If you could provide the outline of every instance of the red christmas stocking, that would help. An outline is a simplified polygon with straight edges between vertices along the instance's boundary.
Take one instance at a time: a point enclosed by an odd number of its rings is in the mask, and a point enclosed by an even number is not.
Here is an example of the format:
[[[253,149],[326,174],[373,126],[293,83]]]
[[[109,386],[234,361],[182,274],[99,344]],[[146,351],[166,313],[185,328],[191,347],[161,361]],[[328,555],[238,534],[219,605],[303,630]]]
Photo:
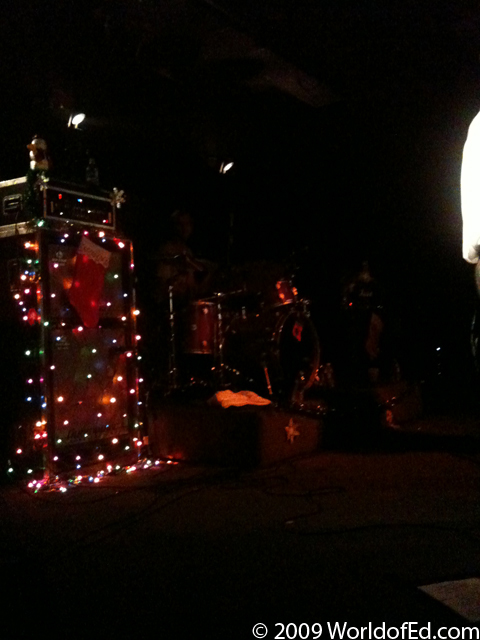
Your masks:
[[[68,292],[68,296],[71,303],[76,309],[82,321],[86,327],[92,328],[97,326],[99,319],[99,305],[104,283],[105,274],[109,264],[111,253],[83,237],[77,252],[73,282]]]

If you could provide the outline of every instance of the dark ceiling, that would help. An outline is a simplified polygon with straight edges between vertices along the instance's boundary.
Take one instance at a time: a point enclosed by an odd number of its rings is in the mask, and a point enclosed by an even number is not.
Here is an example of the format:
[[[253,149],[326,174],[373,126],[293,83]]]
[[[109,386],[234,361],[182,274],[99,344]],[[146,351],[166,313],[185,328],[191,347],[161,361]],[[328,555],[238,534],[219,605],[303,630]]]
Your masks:
[[[430,108],[433,116],[458,105],[470,112],[477,98],[479,57],[480,13],[477,3],[437,1],[344,2],[299,0],[253,2],[244,0],[97,0],[48,4],[18,0],[2,16],[2,61],[5,97],[15,92],[14,102],[30,115],[37,108],[40,121],[48,105],[52,119],[62,109],[83,108],[102,125],[155,126],[154,136],[173,126],[180,130],[195,121],[195,136],[201,136],[199,124],[228,128],[228,119],[239,119],[239,111],[280,94],[312,108],[320,120],[323,106],[346,102],[364,111],[376,106],[393,110],[396,116],[415,121],[418,109]]]

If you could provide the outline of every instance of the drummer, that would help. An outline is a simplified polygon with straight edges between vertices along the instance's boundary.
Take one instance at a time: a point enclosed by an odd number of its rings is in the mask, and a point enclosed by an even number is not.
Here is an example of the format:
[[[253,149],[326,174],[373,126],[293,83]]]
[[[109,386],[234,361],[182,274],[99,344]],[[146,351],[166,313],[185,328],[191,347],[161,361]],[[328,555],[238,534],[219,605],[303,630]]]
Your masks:
[[[214,265],[208,261],[196,258],[188,242],[193,232],[194,226],[193,219],[188,210],[178,209],[171,215],[172,229],[171,237],[161,245],[158,255],[157,269],[156,273],[158,281],[158,298],[160,303],[167,300],[170,286],[172,287],[173,295],[177,302],[183,305],[201,296],[207,291],[214,269]]]

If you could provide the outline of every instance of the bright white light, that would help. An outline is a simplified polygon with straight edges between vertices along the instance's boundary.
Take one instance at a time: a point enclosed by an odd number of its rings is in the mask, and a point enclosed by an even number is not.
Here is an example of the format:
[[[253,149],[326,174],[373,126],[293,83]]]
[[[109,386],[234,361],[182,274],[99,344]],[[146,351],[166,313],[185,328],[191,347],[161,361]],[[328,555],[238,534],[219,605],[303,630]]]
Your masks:
[[[470,263],[478,263],[478,254],[475,248],[480,244],[480,183],[478,171],[480,164],[480,112],[475,117],[470,125],[467,138],[464,146],[461,173],[461,204],[463,223],[463,258]]]
[[[69,126],[73,125],[75,128],[84,121],[85,117],[85,113],[77,113],[79,114],[72,115],[70,118],[69,122]]]
[[[229,162],[225,163],[222,163],[220,169],[220,173],[224,174],[230,170],[234,165],[234,162]]]

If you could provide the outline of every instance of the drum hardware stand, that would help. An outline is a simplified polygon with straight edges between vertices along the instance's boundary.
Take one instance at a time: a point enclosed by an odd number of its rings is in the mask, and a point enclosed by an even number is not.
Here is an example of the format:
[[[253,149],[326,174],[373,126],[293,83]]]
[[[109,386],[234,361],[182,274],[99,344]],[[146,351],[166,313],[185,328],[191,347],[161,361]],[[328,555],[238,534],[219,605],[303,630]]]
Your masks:
[[[272,388],[269,374],[267,364],[265,359],[262,359],[262,364],[265,377],[267,385],[269,396],[273,396],[273,392]]]
[[[217,301],[216,305],[217,315],[217,329],[214,334],[214,354],[215,370],[217,381],[217,386],[221,389],[226,388],[224,375],[225,371],[225,365],[223,351],[224,342],[223,331],[223,322],[221,298],[223,294],[221,293],[216,293]]]
[[[302,407],[304,403],[304,389],[301,387],[301,383],[305,382],[305,375],[303,371],[300,371],[297,375],[294,388],[291,399],[291,403],[297,406]]]
[[[169,343],[169,370],[168,374],[169,390],[172,391],[179,389],[178,380],[178,373],[176,363],[177,359],[176,356],[175,333],[175,318],[173,298],[173,291],[174,287],[173,284],[169,284],[168,290],[169,304],[169,326],[170,330]]]

